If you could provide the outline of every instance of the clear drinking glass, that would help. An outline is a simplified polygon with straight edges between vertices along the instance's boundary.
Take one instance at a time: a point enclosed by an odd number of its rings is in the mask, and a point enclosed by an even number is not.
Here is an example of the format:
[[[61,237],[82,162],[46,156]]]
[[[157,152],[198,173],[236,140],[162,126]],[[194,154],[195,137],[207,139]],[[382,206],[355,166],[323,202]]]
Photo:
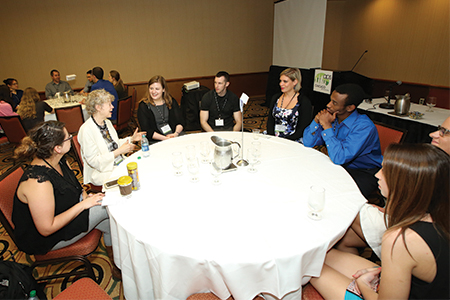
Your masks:
[[[172,155],[172,164],[175,170],[175,173],[173,173],[177,176],[181,176],[183,173],[181,169],[183,165],[183,160],[181,152],[173,152]]]
[[[213,181],[211,182],[215,185],[220,185],[221,183],[219,176],[222,174],[222,169],[215,164],[215,162],[211,162],[210,165],[210,171],[213,176]]]
[[[255,166],[259,161],[259,159],[261,155],[261,143],[257,141],[253,141],[255,142],[252,142],[251,146],[248,150],[248,159],[250,164],[250,168],[247,170],[251,173],[253,173],[257,172],[257,169],[255,167]]]
[[[252,133],[253,137],[254,140],[258,140],[259,138],[260,133],[260,129],[252,129]]]
[[[436,105],[437,101],[437,98],[433,96],[429,96],[431,97],[428,97],[426,101],[426,105],[429,107],[428,110],[425,111],[429,112],[433,112],[433,109],[432,108]]]
[[[209,157],[211,149],[211,143],[208,141],[202,141],[200,145],[200,153],[202,158],[201,162],[204,163],[209,163]]]
[[[321,220],[322,216],[321,212],[324,208],[325,202],[325,189],[322,187],[314,185],[310,187],[310,192],[308,200],[308,206],[310,210],[308,213],[308,217],[314,220]]]
[[[196,150],[194,145],[190,145],[186,146],[186,151],[185,155],[187,160],[188,160],[192,159],[196,157]]]
[[[192,159],[189,159],[187,163],[188,170],[191,175],[191,177],[190,181],[195,183],[199,181],[198,172],[199,174],[199,165],[197,157]]]

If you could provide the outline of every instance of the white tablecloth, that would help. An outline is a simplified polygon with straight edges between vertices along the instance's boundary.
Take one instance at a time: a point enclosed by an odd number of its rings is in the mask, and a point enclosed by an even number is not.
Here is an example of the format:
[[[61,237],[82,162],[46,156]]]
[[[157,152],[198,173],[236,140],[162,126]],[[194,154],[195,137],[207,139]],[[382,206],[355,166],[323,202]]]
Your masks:
[[[74,106],[80,104],[78,103],[61,103],[57,101],[53,100],[44,100],[54,109],[55,109],[63,107],[69,107]],[[45,112],[44,120],[47,121],[53,120],[57,120],[56,115],[55,113],[51,113]],[[85,105],[83,103],[82,108],[84,120],[87,120],[89,117],[88,113],[87,113]]]
[[[341,238],[365,201],[352,179],[342,167],[333,164],[328,157],[315,150],[285,139],[264,136],[258,140],[262,142],[262,155],[257,173],[249,173],[246,166],[221,175],[222,185],[213,186],[208,164],[201,164],[199,183],[192,183],[187,168],[183,166],[183,176],[175,177],[171,163],[171,153],[175,151],[185,152],[186,145],[194,144],[198,150],[201,141],[210,141],[211,133],[199,133],[176,138],[150,146],[151,157],[139,159],[140,151],[131,156],[115,169],[111,178],[127,175],[126,164],[132,161],[137,161],[141,186],[129,199],[120,198],[118,188],[107,190],[104,202],[120,200],[115,204],[109,206],[115,261],[122,271],[124,294],[127,299],[184,299],[194,293],[211,291],[224,300],[232,294],[236,300],[250,300],[262,291],[280,298],[289,293],[298,291],[292,299],[298,299],[302,285],[308,281],[310,276],[319,276],[326,251]],[[321,222],[307,218],[309,187],[314,184],[322,185],[326,190],[326,203]],[[215,135],[241,142],[241,133],[223,132]],[[245,133],[245,148],[252,140],[252,135]]]
[[[388,113],[395,111],[392,109],[384,109],[375,104],[385,103],[387,101],[383,98],[373,98],[372,103],[368,103],[364,101],[357,107],[360,109],[366,110],[377,113],[388,115],[397,118],[405,119],[434,126],[439,126],[444,122],[446,118],[450,116],[450,109],[439,108],[433,107],[433,112],[427,112],[428,106],[424,105],[420,105],[415,103],[411,103],[410,111],[418,111],[424,114],[422,119],[412,119],[407,116],[399,116]],[[390,102],[395,104],[395,98]]]

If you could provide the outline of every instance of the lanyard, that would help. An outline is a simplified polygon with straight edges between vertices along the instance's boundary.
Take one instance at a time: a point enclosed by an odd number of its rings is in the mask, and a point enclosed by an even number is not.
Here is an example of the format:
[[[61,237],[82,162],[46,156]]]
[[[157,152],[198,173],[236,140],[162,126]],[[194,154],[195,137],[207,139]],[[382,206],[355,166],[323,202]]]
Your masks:
[[[288,103],[286,107],[288,107],[291,102],[296,95],[297,93],[296,91],[293,96],[289,102]],[[281,102],[281,107],[279,108],[283,109],[283,103],[285,95],[283,92],[283,96]]]
[[[221,108],[220,110],[217,97],[217,93],[215,91],[214,94],[215,102],[216,104],[219,116],[220,119],[221,117]],[[223,103],[222,110],[223,110],[227,102],[227,98],[225,98],[224,105]]]
[[[157,107],[159,106],[155,104],[155,107],[158,112],[160,115],[164,124],[166,124],[167,123],[163,113],[161,111],[159,107]],[[159,105],[162,106],[163,110],[165,107],[165,103],[161,104],[163,105]]]
[[[70,178],[69,179],[62,175],[50,164],[44,159],[42,160],[52,169],[61,177],[67,182],[73,186],[78,190],[82,190],[80,183],[76,184],[71,180],[69,180]],[[61,167],[61,171],[63,171],[62,169],[62,165]],[[60,161],[59,163],[61,163]]]

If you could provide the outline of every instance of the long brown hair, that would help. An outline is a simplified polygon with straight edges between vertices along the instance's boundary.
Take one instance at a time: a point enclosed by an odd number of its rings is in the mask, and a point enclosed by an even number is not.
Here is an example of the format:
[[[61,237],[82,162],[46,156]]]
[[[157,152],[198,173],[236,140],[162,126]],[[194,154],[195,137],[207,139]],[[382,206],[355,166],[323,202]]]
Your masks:
[[[147,91],[146,95],[141,101],[145,103],[149,103],[154,106],[156,106],[155,105],[154,101],[150,95],[149,90],[150,86],[154,83],[160,83],[162,87],[164,90],[162,97],[162,98],[169,109],[171,109],[172,105],[172,96],[170,95],[168,87],[166,81],[163,76],[157,75],[156,75],[149,80],[147,87]]]
[[[14,154],[14,159],[21,158],[38,157],[36,158],[45,159],[50,158],[53,154],[53,150],[55,146],[60,145],[64,142],[65,136],[64,127],[64,123],[57,121],[48,121],[39,124],[31,130],[30,129],[29,135],[23,138],[20,145],[15,149]]]
[[[449,191],[450,173],[450,157],[445,151],[431,144],[391,144],[386,150],[383,162],[383,172],[389,192],[387,199],[386,212],[388,230],[400,229],[400,233],[403,237],[403,241],[405,241],[405,231],[411,225],[419,221],[429,213],[433,221],[434,226],[442,233],[447,240],[450,240],[449,215],[448,217],[450,197]]]
[[[123,81],[120,77],[120,76],[119,72],[115,70],[111,70],[110,73],[110,75],[114,80],[115,78],[116,84],[113,85],[115,86],[120,85],[124,90],[125,88]]]
[[[36,107],[35,103],[41,100],[38,93],[36,89],[29,87],[25,89],[25,90],[19,106],[17,112],[20,116],[22,119],[29,118],[35,118],[36,116]]]

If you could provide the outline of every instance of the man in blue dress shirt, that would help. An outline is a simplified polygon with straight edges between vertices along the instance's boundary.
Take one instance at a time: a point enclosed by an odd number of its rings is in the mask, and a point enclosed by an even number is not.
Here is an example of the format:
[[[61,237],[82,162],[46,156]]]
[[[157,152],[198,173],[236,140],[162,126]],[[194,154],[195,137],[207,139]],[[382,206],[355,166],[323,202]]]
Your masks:
[[[303,142],[305,146],[310,147],[325,145],[329,156],[333,163],[343,166],[352,177],[358,186],[362,194],[367,198],[373,191],[377,189],[377,180],[374,176],[381,167],[382,157],[377,129],[371,120],[365,115],[359,114],[356,109],[366,96],[361,87],[355,84],[344,84],[337,87],[331,95],[331,99],[326,108],[318,113],[310,125],[305,129],[303,137]]]
[[[111,120],[113,124],[115,124],[117,120],[117,114],[118,98],[119,100],[118,95],[112,83],[107,80],[103,80],[104,70],[100,67],[96,67],[92,69],[92,80],[94,83],[91,88],[91,92],[98,89],[104,89],[108,92],[114,96],[114,100],[112,103],[113,107],[112,115],[110,119]]]

